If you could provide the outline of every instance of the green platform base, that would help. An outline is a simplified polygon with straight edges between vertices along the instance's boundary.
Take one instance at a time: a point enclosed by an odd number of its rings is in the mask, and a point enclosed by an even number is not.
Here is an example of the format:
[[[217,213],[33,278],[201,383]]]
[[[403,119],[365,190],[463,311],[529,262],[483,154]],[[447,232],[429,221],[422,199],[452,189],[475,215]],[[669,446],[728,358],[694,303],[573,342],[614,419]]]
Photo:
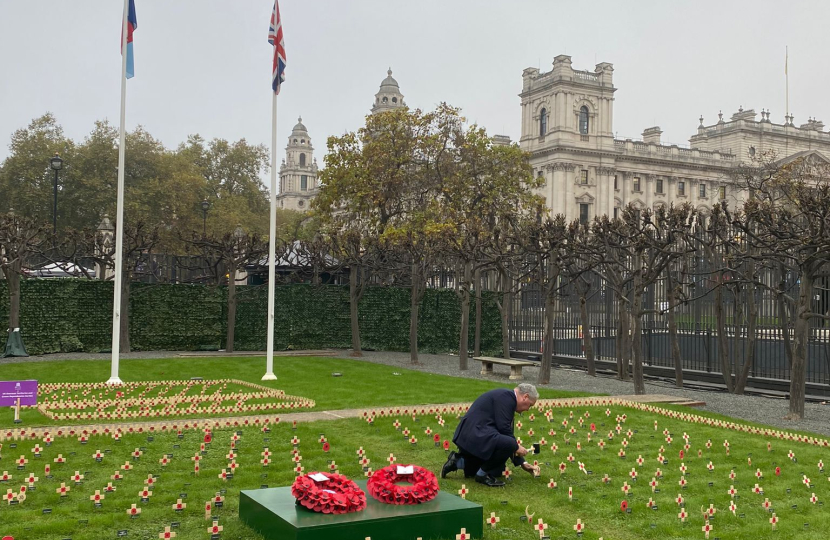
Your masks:
[[[367,508],[360,512],[341,515],[330,515],[313,512],[297,505],[288,487],[254,490],[243,490],[240,494],[239,513],[241,520],[269,540],[363,540],[367,537],[380,540],[448,539],[453,540],[463,527],[474,538],[481,538],[483,531],[483,510],[481,506],[445,492],[439,492],[435,500],[419,505],[403,506],[382,504],[367,494]],[[358,481],[358,485],[365,491],[366,481]]]

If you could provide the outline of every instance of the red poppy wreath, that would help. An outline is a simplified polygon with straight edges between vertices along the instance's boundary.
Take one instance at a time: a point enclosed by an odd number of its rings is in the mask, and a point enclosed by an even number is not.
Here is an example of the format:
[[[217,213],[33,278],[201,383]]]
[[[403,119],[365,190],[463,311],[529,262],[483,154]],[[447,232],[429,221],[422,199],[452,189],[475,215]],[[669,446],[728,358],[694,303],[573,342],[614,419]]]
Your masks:
[[[361,511],[366,508],[367,502],[365,492],[358,487],[353,481],[340,474],[325,474],[316,472],[297,477],[292,486],[291,491],[298,504],[313,511],[328,514],[342,514]]]
[[[439,489],[437,479],[432,472],[421,467],[412,465],[407,466],[391,465],[374,472],[367,483],[367,489],[371,496],[377,500],[386,504],[405,505],[411,505],[425,503],[435,498]],[[406,482],[410,485],[399,484],[399,482]]]

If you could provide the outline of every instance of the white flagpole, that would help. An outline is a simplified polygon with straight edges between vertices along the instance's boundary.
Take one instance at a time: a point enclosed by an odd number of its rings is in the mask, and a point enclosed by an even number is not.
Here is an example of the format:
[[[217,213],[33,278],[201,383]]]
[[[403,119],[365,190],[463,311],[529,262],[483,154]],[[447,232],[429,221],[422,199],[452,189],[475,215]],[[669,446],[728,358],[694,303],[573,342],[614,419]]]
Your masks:
[[[121,311],[121,296],[123,253],[124,210],[125,146],[125,112],[126,92],[127,46],[129,0],[124,0],[124,6],[122,22],[122,43],[121,96],[119,142],[116,225],[115,234],[116,238],[113,313],[112,342],[111,349],[111,375],[107,383],[115,385],[122,384],[119,374],[119,362]]]
[[[275,257],[276,225],[277,161],[277,94],[273,92],[272,103],[272,126],[271,159],[270,206],[268,271],[268,302],[266,372],[261,380],[278,380],[273,370],[273,358],[275,315]]]
[[[788,72],[788,45],[785,48],[785,87],[786,85],[785,93],[786,97],[785,98],[786,104],[785,102],[786,115],[789,116],[789,95]]]

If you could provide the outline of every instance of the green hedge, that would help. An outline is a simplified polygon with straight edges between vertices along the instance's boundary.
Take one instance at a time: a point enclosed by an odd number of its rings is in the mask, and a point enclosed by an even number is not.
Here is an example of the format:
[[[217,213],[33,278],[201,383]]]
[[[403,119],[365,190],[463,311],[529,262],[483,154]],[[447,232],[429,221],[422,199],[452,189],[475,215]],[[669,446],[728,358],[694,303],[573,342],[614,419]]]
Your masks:
[[[111,334],[113,283],[75,279],[48,280],[32,279],[21,282],[21,332],[29,354],[64,352],[97,352],[110,349]],[[152,285],[133,283],[130,301],[131,346],[133,350],[196,350],[206,348],[223,348],[226,330],[227,288],[195,285]],[[275,350],[351,347],[348,286],[278,285],[275,298]],[[409,290],[404,288],[369,287],[359,306],[362,344],[365,349],[404,351],[409,350]],[[428,352],[457,352],[460,327],[460,302],[452,290],[427,289],[421,306],[419,326],[419,349]],[[235,346],[237,350],[265,350],[266,343],[267,286],[237,287],[238,299]],[[485,292],[483,305],[482,352],[492,354],[500,349],[501,323],[493,294]],[[0,327],[5,327],[8,315],[8,294],[5,281],[0,281]],[[474,309],[471,305],[470,348],[472,352],[474,325]]]

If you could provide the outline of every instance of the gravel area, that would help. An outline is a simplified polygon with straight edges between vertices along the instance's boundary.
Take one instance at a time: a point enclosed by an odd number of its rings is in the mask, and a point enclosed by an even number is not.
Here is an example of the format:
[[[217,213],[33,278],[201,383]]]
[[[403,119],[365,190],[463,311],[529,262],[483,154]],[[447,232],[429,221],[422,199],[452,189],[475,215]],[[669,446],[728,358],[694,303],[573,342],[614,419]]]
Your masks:
[[[111,353],[57,353],[37,356],[0,358],[0,365],[8,364],[21,363],[42,362],[68,360],[111,360]],[[144,351],[138,352],[124,353],[120,355],[120,359],[157,359],[174,357],[181,353],[177,351]]]
[[[830,436],[830,405],[811,403],[806,404],[806,419],[799,422],[783,420],[788,411],[788,403],[785,399],[754,396],[739,396],[720,391],[677,389],[670,384],[659,381],[646,381],[647,393],[670,395],[705,402],[706,406],[700,409],[791,430],[803,430]],[[494,376],[480,376],[480,363],[471,361],[467,372],[458,371],[458,356],[425,354],[419,354],[421,366],[410,365],[409,353],[366,351],[361,359],[351,357],[348,350],[337,351],[337,357],[457,377],[491,380],[508,383],[509,367],[494,365]],[[546,388],[612,395],[633,395],[633,384],[607,376],[589,377],[584,371],[558,367],[552,369],[552,383],[542,386]],[[108,353],[86,354],[67,353],[21,358],[10,358],[0,359],[0,365],[4,364],[70,360],[109,360],[112,356]],[[175,351],[152,351],[121,354],[122,359],[154,359],[175,357],[179,353]],[[538,372],[538,367],[524,367],[523,372],[526,381],[535,382]]]
[[[792,422],[783,418],[788,412],[788,401],[784,399],[755,396],[740,396],[721,391],[678,389],[669,384],[659,381],[646,381],[646,393],[669,395],[705,402],[706,406],[699,409],[791,430],[803,430],[830,436],[830,406],[812,403],[806,405],[806,419],[799,422]],[[509,367],[494,365],[494,376],[480,376],[480,363],[472,361],[466,373],[458,370],[458,356],[419,354],[420,366],[411,366],[409,353],[385,352],[364,352],[363,361],[457,377],[492,380],[509,383]],[[551,376],[551,384],[541,386],[550,389],[578,391],[618,396],[633,394],[633,384],[607,376],[589,377],[584,371],[554,366]],[[522,372],[527,382],[534,382],[538,374],[538,367],[525,367]],[[348,355],[349,351],[338,351],[338,357],[354,359]]]

